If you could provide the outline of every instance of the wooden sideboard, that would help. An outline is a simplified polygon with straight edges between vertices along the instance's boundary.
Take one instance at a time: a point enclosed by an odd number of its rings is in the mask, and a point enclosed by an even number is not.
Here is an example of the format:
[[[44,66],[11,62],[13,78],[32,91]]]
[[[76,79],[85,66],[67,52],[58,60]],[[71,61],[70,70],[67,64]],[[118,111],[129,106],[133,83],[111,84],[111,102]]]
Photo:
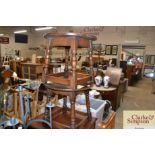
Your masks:
[[[38,63],[32,64],[34,63],[21,63],[22,73],[22,78],[29,79],[33,80],[38,78],[38,77],[42,75],[43,69],[43,65]]]

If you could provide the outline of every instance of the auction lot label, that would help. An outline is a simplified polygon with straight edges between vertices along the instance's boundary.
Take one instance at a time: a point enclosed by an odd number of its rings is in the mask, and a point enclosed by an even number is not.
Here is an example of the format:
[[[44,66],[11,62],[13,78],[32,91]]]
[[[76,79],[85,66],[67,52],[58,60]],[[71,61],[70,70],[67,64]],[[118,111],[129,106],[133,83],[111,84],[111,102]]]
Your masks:
[[[155,129],[155,111],[123,111],[123,128],[128,129]]]

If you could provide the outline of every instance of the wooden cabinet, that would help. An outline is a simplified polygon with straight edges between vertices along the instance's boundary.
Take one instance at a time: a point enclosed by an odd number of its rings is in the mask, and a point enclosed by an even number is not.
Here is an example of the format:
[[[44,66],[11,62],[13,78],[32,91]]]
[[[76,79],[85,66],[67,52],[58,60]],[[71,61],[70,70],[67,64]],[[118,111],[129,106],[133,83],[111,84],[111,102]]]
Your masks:
[[[135,73],[135,65],[127,65],[127,74],[126,75],[128,79],[129,83],[129,85],[133,85],[134,78],[133,80]]]
[[[142,65],[144,65],[139,63],[138,65],[138,63],[135,65],[127,65],[127,76],[125,76],[129,79],[128,80],[130,86],[133,85],[141,79]]]
[[[105,100],[109,100],[110,101],[112,105],[112,108],[115,112],[119,106],[120,106],[117,101],[117,90],[115,87],[115,89],[108,91],[104,91],[102,94],[102,99]]]
[[[38,77],[42,75],[43,69],[43,65],[41,64],[25,63],[23,63],[21,64],[22,70],[22,78],[24,78],[34,80],[38,78]]]

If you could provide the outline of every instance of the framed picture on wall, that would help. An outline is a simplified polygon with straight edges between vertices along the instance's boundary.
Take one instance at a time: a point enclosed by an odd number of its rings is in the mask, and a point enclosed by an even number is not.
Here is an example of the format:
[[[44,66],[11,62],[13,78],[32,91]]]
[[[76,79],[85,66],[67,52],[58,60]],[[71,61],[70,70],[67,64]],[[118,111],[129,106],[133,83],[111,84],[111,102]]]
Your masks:
[[[111,55],[112,46],[110,45],[106,45],[105,54],[107,55]]]
[[[118,49],[118,45],[113,45],[112,47],[111,54],[113,55],[117,55]]]

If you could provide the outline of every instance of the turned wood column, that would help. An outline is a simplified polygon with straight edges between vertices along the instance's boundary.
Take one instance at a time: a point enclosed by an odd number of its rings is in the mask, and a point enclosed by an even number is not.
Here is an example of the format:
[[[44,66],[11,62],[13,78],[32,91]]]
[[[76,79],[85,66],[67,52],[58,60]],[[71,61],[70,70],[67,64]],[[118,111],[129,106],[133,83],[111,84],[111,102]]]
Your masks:
[[[64,78],[68,78],[69,74],[69,69],[68,68],[69,64],[68,60],[69,62],[69,48],[67,46],[65,49],[65,65],[64,74]]]
[[[71,106],[71,128],[74,129],[76,128],[75,123],[75,102],[76,98],[75,94],[72,94],[70,98]]]
[[[47,48],[45,52],[45,63],[43,69],[42,81],[45,82],[47,82],[48,69],[50,61],[50,53],[52,52],[51,47],[51,40],[50,40],[48,41],[47,42],[47,47],[46,45]]]
[[[77,59],[76,57],[77,53],[77,42],[76,38],[72,40],[71,46],[72,60],[71,59],[72,67],[72,76],[71,85],[72,89],[77,89],[77,71],[76,73]],[[75,128],[75,102],[76,96],[75,92],[72,92],[71,99],[71,128]]]
[[[92,53],[93,55],[92,50],[93,52],[92,47],[92,41],[89,41],[89,50],[88,48],[89,55],[90,69],[90,74],[92,79],[91,80],[92,85],[94,82],[94,75],[93,66]]]
[[[85,94],[86,98],[86,105],[88,117],[90,120],[91,116],[90,105],[89,92],[88,90]]]
[[[76,38],[72,40],[71,46],[72,60],[71,59],[72,67],[72,74],[71,87],[74,89],[76,89],[77,83],[77,74],[76,70],[77,62],[77,56],[76,58],[77,54],[77,42]]]

